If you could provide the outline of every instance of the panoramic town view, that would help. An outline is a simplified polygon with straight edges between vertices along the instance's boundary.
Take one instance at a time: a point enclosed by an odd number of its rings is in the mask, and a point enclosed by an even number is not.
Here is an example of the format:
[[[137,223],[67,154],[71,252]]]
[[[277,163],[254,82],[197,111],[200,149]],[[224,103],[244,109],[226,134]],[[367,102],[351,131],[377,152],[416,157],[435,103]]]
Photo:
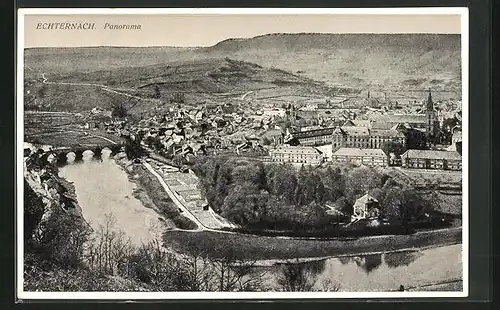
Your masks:
[[[61,47],[25,48],[24,53],[24,291],[109,291],[169,292],[186,291],[339,292],[462,291],[462,124],[461,39],[459,34],[356,34],[272,33],[249,38],[228,38],[208,47]]]

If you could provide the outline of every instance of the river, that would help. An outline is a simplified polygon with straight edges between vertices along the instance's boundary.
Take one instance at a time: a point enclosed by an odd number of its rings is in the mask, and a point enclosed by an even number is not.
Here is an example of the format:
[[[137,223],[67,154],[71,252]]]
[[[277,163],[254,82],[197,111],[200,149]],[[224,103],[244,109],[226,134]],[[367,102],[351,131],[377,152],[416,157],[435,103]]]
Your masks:
[[[304,272],[314,285],[315,290],[323,290],[325,283],[329,281],[340,286],[340,291],[353,292],[396,291],[402,285],[409,290],[427,290],[435,284],[450,282],[460,282],[462,278],[462,244],[426,249],[418,251],[409,251],[361,256],[332,258],[314,262],[302,263],[304,267]],[[265,276],[265,283],[272,288],[280,288],[279,282],[280,274],[283,274],[284,265],[266,267],[259,267],[267,272]],[[459,287],[452,289],[461,291],[461,283]]]
[[[161,233],[163,224],[154,210],[144,207],[140,201],[134,197],[135,184],[129,181],[127,173],[110,157],[110,151],[105,149],[100,159],[93,158],[93,153],[86,151],[83,155],[83,161],[75,162],[70,153],[68,157],[68,163],[59,169],[59,174],[75,185],[76,195],[84,217],[96,231],[100,224],[104,224],[104,220],[108,214],[112,215],[115,221],[115,231],[122,230],[134,245],[139,245],[143,242],[147,242]]]

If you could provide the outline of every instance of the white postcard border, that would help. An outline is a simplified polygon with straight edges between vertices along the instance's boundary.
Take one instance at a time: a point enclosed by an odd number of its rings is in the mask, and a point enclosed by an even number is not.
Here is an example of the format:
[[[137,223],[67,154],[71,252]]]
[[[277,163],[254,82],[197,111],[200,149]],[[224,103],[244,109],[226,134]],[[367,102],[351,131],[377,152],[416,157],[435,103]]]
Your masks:
[[[464,7],[427,7],[425,8],[334,8],[329,9],[323,8],[191,8],[119,9],[61,9],[45,8],[41,9],[29,8],[18,9],[17,20],[17,52],[16,149],[16,182],[17,186],[16,197],[17,234],[15,247],[17,256],[15,267],[16,271],[16,287],[17,299],[27,300],[32,299],[40,300],[61,299],[73,300],[82,299],[125,300],[155,300],[194,299],[202,300],[217,299],[324,299],[351,298],[355,299],[364,298],[440,298],[467,297],[469,292],[469,209],[468,176],[469,160],[468,156],[469,148],[469,71],[469,20],[468,9]],[[293,14],[316,15],[323,14],[346,15],[397,15],[401,14],[416,15],[461,15],[462,106],[463,142],[462,169],[462,184],[463,188],[462,203],[462,249],[463,291],[459,292],[28,292],[23,290],[23,262],[24,256],[23,241],[23,221],[24,217],[23,202],[23,176],[24,104],[24,15],[84,15],[86,14],[105,15],[153,15],[176,14],[263,14]]]

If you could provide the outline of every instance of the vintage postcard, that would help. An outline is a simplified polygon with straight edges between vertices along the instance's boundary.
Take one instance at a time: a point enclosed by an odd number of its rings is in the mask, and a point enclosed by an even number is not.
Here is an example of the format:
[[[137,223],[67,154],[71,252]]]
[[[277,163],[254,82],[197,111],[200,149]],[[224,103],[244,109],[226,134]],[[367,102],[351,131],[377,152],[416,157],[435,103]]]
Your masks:
[[[468,10],[464,8],[347,9],[20,9],[18,13],[17,188],[17,290],[19,299],[227,299],[459,297],[468,296],[468,69]]]

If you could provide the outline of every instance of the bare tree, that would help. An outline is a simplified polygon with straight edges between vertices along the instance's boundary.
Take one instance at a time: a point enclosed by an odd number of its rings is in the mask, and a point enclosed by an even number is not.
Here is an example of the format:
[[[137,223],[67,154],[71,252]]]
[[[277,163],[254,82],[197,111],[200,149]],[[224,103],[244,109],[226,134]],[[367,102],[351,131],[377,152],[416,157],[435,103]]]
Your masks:
[[[321,280],[321,287],[322,285],[321,291],[324,292],[336,292],[340,290],[340,285],[332,280],[328,278]]]
[[[284,263],[278,276],[277,281],[280,290],[287,291],[312,291],[313,288],[316,281],[316,276],[307,268],[305,263],[300,263],[298,259],[295,260],[297,261]]]
[[[128,258],[133,252],[133,248],[130,239],[125,237],[125,232],[116,230],[116,220],[112,214],[106,214],[105,217],[104,223],[100,225],[95,234],[88,249],[87,260],[90,267],[101,274],[116,275],[120,267],[124,266]]]
[[[211,260],[213,272],[218,291],[250,291],[265,290],[263,278],[267,272],[256,269],[256,261],[247,259],[240,256],[230,250],[226,250],[223,257]]]

